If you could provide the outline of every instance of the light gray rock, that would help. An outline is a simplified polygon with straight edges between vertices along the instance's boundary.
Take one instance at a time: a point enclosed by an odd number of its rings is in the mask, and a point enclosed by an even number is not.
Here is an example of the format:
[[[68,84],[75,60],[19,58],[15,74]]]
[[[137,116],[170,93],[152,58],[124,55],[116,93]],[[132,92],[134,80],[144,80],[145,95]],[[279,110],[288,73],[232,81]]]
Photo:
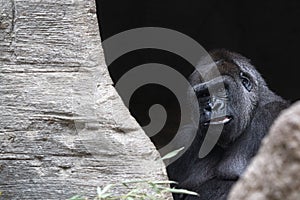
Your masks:
[[[288,109],[284,111],[275,122],[271,128],[269,135],[263,140],[261,148],[246,171],[244,175],[237,183],[232,190],[229,199],[232,200],[300,200],[300,102],[297,102]]]
[[[104,60],[98,28],[95,5],[94,0],[0,0],[0,177],[0,190],[3,194],[0,199],[65,199],[77,194],[82,194],[90,197],[96,195],[96,186],[104,186],[110,183],[119,183],[124,180],[137,179],[166,180],[166,173],[163,163],[157,160],[160,156],[149,139],[131,116],[113,87]],[[123,192],[117,187],[116,193]]]

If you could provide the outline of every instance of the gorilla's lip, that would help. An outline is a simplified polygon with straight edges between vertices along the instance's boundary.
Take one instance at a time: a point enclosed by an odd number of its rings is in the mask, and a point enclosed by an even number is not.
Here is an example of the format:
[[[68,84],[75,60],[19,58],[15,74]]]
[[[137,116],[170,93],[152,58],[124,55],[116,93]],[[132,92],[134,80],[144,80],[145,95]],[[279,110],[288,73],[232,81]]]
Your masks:
[[[230,122],[233,118],[232,116],[227,115],[225,116],[217,117],[209,120],[203,123],[205,125],[213,125],[226,124]]]

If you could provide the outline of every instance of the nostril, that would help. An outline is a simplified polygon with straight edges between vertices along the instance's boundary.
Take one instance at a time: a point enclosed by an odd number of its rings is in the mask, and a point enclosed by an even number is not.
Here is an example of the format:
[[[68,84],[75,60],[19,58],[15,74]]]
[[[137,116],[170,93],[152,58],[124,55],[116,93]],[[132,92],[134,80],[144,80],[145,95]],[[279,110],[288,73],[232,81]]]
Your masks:
[[[214,99],[211,106],[212,110],[219,111],[225,109],[225,104],[223,100],[218,99]]]
[[[207,112],[211,112],[212,110],[211,104],[209,103],[208,102],[204,108],[205,111]]]
[[[207,112],[211,112],[211,108],[212,107],[208,106],[207,107],[203,109]]]

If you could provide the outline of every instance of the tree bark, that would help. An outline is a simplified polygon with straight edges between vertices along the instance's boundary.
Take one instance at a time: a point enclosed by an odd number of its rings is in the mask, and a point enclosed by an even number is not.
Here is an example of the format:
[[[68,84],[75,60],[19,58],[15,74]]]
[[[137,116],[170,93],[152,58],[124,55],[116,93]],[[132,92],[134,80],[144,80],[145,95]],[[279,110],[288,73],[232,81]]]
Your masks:
[[[262,141],[262,146],[243,176],[237,183],[232,190],[229,199],[233,200],[298,200],[300,197],[300,102],[298,102],[282,113],[272,126],[269,135]]]
[[[104,186],[110,183],[117,183],[129,179],[137,179],[166,180],[166,173],[163,163],[158,160],[159,156],[152,143],[129,113],[113,87],[105,63],[99,34],[94,0],[0,0],[0,136],[0,183],[1,199],[66,199],[78,194],[90,197],[96,196],[96,186]],[[116,188],[116,193],[122,192],[120,188]]]

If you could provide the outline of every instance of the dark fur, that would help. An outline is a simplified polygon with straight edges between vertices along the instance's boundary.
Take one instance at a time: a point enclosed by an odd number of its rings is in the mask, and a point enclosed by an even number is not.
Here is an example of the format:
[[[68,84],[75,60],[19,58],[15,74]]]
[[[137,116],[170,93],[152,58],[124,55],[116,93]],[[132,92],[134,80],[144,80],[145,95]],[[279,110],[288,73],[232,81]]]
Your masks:
[[[200,124],[199,126],[196,138],[188,150],[183,155],[183,156],[168,167],[168,173],[170,180],[174,180],[179,182],[178,187],[197,192],[200,197],[181,195],[174,195],[175,200],[179,199],[192,200],[225,200],[231,187],[238,179],[244,171],[252,157],[256,154],[262,139],[267,133],[269,128],[274,120],[282,110],[288,106],[288,102],[281,98],[268,89],[265,82],[261,76],[250,63],[250,61],[241,55],[223,50],[217,50],[211,53],[211,56],[216,63],[222,76],[229,86],[227,93],[228,103],[227,112],[233,115],[233,119],[230,123],[225,125],[218,143],[208,155],[202,159],[198,158],[198,153],[208,128]],[[211,79],[217,78],[210,74],[210,68],[202,67],[208,63],[203,62],[199,65],[202,77],[195,71],[190,77],[190,84],[194,86],[202,82],[204,77]],[[240,74],[241,70],[250,75],[253,86],[251,92],[247,91],[241,83]],[[187,126],[184,131],[187,135],[193,126]],[[200,114],[203,113],[203,107],[200,103]]]

